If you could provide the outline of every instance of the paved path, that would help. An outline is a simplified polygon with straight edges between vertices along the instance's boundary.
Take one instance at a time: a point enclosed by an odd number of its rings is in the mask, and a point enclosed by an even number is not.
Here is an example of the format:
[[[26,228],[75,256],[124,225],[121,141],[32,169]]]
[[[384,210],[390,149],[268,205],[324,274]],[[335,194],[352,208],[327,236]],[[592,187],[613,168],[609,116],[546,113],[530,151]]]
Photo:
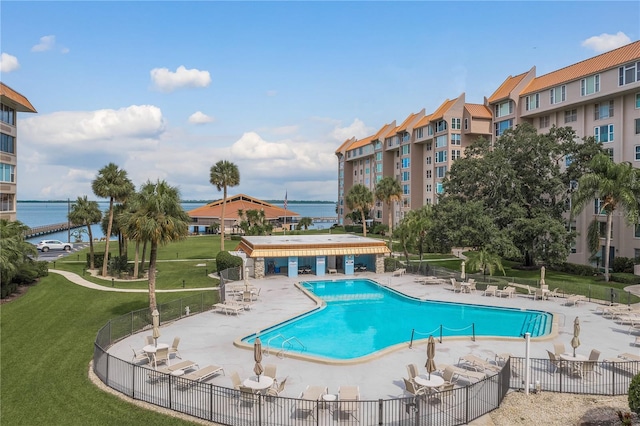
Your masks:
[[[137,293],[148,293],[149,289],[127,289],[103,286],[86,280],[80,276],[72,272],[64,271],[63,270],[49,269],[49,273],[55,273],[61,275],[71,282],[84,287],[96,290],[114,292]],[[156,290],[157,293],[166,293],[195,291],[218,290],[218,287],[205,287],[201,288],[191,288]]]

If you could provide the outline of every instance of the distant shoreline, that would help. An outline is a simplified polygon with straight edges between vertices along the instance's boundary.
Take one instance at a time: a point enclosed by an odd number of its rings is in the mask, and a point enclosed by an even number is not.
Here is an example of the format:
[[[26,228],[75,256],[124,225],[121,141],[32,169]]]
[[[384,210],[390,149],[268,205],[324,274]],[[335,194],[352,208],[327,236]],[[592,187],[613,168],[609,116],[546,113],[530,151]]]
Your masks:
[[[286,204],[335,204],[335,201],[309,200],[288,200]],[[18,200],[17,203],[62,203],[75,202],[75,200]],[[181,203],[200,203],[205,204],[210,203],[217,200],[181,200]],[[271,204],[278,203],[283,204],[285,200],[263,200],[266,202]],[[108,200],[101,200],[100,202],[108,202]]]

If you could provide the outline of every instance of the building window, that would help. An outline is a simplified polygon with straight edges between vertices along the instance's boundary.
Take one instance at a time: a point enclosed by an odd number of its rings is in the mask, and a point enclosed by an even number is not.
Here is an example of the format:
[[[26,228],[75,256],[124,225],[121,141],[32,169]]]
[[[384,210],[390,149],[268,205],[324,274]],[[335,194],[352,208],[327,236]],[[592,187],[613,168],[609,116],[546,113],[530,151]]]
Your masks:
[[[408,155],[410,152],[410,146],[412,145],[403,145],[401,148],[401,154],[404,155]]]
[[[382,148],[382,144],[380,140],[378,140],[375,142],[375,146],[374,149],[376,150],[380,150]]]
[[[402,136],[402,142],[409,142],[410,140],[410,134],[408,132],[404,132]]]
[[[604,143],[609,142],[613,142],[614,138],[614,124],[599,126],[594,128],[594,134],[596,141]]]
[[[635,134],[640,134],[640,119],[635,119]]]
[[[436,127],[436,132],[446,131],[447,129],[447,121],[445,120],[441,120],[437,122]]]
[[[619,68],[619,84],[620,86],[636,82],[636,81],[640,81],[640,62],[633,62],[635,63],[628,64]]]
[[[432,158],[431,156],[427,156],[425,159],[425,164],[427,165],[431,165],[432,163]]]
[[[447,150],[443,151],[436,152],[436,161],[435,159],[436,164],[439,163],[446,162],[447,160]]]
[[[432,136],[434,132],[433,131],[433,127],[432,125],[428,125],[427,128],[427,134],[428,136]]]
[[[382,161],[383,157],[381,156],[383,155],[382,152],[377,152],[375,155],[376,162],[377,161]]]
[[[0,182],[4,182],[15,183],[15,166],[10,164],[0,163]]]
[[[586,96],[600,91],[600,75],[594,75],[581,80],[581,96]]]
[[[460,146],[461,144],[461,135],[459,134],[451,134],[451,145],[455,145]]]
[[[550,102],[551,104],[555,104],[566,101],[566,87],[567,86],[563,85],[558,87],[557,87],[550,90]]]
[[[422,127],[417,129],[416,130],[416,139],[419,139],[423,137],[424,132],[424,128]]]
[[[381,164],[376,164],[376,172],[378,173],[382,173],[383,169],[383,165]]]
[[[410,179],[410,172],[406,171],[404,172],[402,172],[402,181],[409,181]]]
[[[431,198],[426,198],[425,203],[428,205],[432,204],[431,203]]]
[[[451,123],[452,121],[451,128],[451,129],[455,129],[460,130],[461,128],[461,119],[459,118],[452,118]]]
[[[402,158],[401,163],[402,164],[402,168],[410,168],[410,158]]]
[[[465,118],[464,121],[464,130],[468,130],[469,126],[469,122],[468,118]]]
[[[495,123],[495,136],[501,136],[504,132],[504,131],[513,127],[513,119],[508,119],[510,120],[505,120]]]
[[[543,116],[539,118],[540,128],[546,128],[550,126],[550,117],[548,114],[547,116]]]
[[[1,134],[0,135],[0,151],[3,152],[11,154],[15,154],[15,138],[12,136],[3,133]]]
[[[636,238],[640,238],[640,224],[636,224],[635,226],[635,230],[634,237]],[[636,254],[636,258],[638,257]],[[636,251],[638,250],[637,248]]]
[[[612,99],[611,101],[602,103],[598,103],[594,105],[594,119],[596,120],[609,118],[614,116],[614,102]]]
[[[461,158],[461,151],[459,150],[452,150],[451,153],[451,158],[452,160],[456,160],[460,158]]]
[[[614,152],[613,148],[609,148],[604,150],[604,153],[608,155],[610,160],[613,161],[614,161]]]
[[[437,182],[436,185],[436,192],[437,194],[441,194],[443,191],[443,184],[441,182]]]
[[[603,209],[603,204],[602,200],[598,199],[595,199],[594,202],[594,214],[598,215],[602,215],[606,214]]]
[[[427,152],[432,150],[432,143],[430,142],[426,144],[425,145],[425,151],[427,151]]]
[[[513,112],[513,101],[509,100],[495,105],[494,107],[495,113],[495,117],[497,118],[512,114]]]
[[[15,211],[14,202],[15,196],[16,195],[12,194],[1,193],[0,196],[0,211],[5,212]]]
[[[447,166],[438,166],[440,167],[436,167],[436,177],[439,178],[444,178],[446,175],[447,170]]]
[[[636,109],[640,109],[640,93],[638,93],[637,95],[636,93],[635,104]]]
[[[640,161],[640,145],[636,145],[635,148],[635,159],[636,161]]]
[[[432,172],[431,170],[427,170],[426,173],[426,177],[427,179],[431,179],[432,177]]]
[[[564,113],[564,122],[567,123],[573,122],[577,121],[577,109],[574,109],[570,110],[566,110]]]
[[[525,107],[527,111],[534,110],[538,108],[539,108],[539,94],[535,94],[535,95],[526,96],[525,101]]]
[[[10,125],[15,125],[15,118],[16,114],[14,109],[6,105],[2,104],[0,104],[0,121],[1,121]]]
[[[431,191],[432,193],[432,186],[431,184],[427,184],[426,187],[426,192],[430,193]]]
[[[368,174],[366,175],[370,174],[370,169],[368,166],[365,170],[365,174]]]
[[[405,195],[409,195],[410,193],[410,186],[405,184],[405,185],[402,186],[403,190],[403,194]]]
[[[442,135],[437,137],[436,136],[435,147],[437,148],[446,147],[447,145],[447,135]]]

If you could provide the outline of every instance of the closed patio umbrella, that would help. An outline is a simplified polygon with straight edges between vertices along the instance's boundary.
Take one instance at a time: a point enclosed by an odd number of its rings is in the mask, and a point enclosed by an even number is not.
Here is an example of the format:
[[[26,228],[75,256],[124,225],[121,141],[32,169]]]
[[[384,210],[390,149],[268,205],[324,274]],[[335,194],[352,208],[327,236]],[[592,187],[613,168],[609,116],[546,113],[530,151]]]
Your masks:
[[[254,344],[254,362],[255,360],[254,372],[258,377],[259,382],[260,376],[264,371],[261,364],[262,358],[262,352],[261,341],[259,337],[256,337]]]
[[[152,313],[152,323],[153,325],[152,336],[154,339],[155,345],[157,348],[157,340],[160,336],[159,325],[159,313],[157,309],[153,309],[155,310]]]
[[[542,266],[540,270],[540,286],[542,286],[546,285],[545,280],[545,273],[546,271],[545,266]]]
[[[580,346],[579,333],[580,335],[580,324],[579,317],[576,317],[574,321],[574,328],[573,337],[571,341],[571,345],[573,349],[573,355],[575,358],[575,352],[576,348]]]
[[[436,370],[436,365],[434,360],[435,354],[435,340],[432,335],[428,338],[427,351],[427,361],[425,366],[429,375],[430,380],[430,373]]]
[[[462,281],[464,281],[466,277],[465,268],[466,270],[466,265],[465,261],[462,261],[461,264],[461,275],[460,277]]]

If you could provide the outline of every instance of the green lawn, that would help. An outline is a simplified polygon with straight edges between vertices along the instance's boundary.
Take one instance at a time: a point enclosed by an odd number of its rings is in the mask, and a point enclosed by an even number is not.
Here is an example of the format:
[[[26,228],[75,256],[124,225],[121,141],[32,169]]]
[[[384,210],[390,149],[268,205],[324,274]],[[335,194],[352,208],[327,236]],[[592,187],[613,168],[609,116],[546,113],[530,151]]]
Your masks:
[[[93,354],[93,344],[97,331],[110,319],[131,311],[148,307],[148,294],[124,294],[92,291],[69,283],[59,275],[51,274],[18,299],[3,305],[0,314],[0,377],[3,389],[0,395],[1,421],[3,425],[35,425],[42,424],[65,425],[125,425],[144,424],[167,425],[192,424],[137,407],[100,390],[91,383],[87,376],[88,366]],[[184,297],[185,293],[158,294],[159,303]]]

